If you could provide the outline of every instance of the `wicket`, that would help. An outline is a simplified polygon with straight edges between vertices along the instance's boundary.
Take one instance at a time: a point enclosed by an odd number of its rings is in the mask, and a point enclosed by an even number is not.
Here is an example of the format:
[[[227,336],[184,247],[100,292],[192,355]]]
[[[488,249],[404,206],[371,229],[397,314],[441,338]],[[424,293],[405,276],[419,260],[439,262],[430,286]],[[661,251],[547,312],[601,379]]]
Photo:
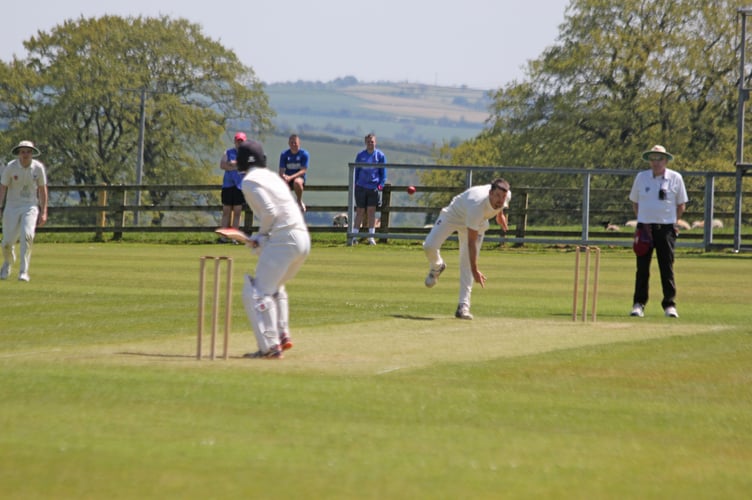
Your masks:
[[[205,316],[205,290],[206,274],[205,269],[207,261],[213,261],[214,265],[213,282],[213,296],[212,307],[210,359],[215,361],[216,339],[219,313],[220,293],[220,267],[222,262],[226,262],[225,297],[225,310],[223,356],[224,360],[228,359],[229,336],[231,321],[232,287],[232,276],[233,258],[224,256],[204,256],[200,258],[199,272],[198,317],[197,350],[196,356],[197,360],[202,360],[202,347]]]
[[[578,293],[580,266],[580,256],[581,252],[585,252],[582,298],[582,322],[587,321],[587,310],[589,279],[591,250],[595,255],[593,283],[592,300],[591,321],[596,322],[597,310],[598,287],[600,264],[600,248],[578,245],[576,249],[575,257],[574,286],[572,316],[572,321],[577,321],[578,305]]]

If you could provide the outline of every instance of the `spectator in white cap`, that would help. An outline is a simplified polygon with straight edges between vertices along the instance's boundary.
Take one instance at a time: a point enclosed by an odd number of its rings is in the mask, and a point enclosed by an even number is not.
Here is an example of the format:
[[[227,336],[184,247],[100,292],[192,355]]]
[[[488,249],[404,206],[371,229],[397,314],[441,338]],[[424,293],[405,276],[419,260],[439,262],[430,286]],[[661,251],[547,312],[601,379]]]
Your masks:
[[[7,280],[15,262],[14,246],[20,239],[20,262],[18,280],[29,282],[29,266],[36,227],[45,225],[47,218],[48,193],[45,166],[39,161],[33,158],[41,154],[31,141],[24,140],[13,148],[11,154],[18,156],[8,164],[0,176],[0,212],[2,216],[3,231],[2,244],[3,263],[0,269],[0,279]]]
[[[649,297],[649,280],[652,255],[655,249],[662,285],[662,306],[665,316],[678,319],[676,304],[676,287],[673,268],[675,243],[678,235],[676,225],[685,210],[688,197],[682,176],[677,172],[667,168],[668,162],[673,160],[673,156],[662,145],[656,145],[649,150],[642,153],[642,159],[650,164],[650,169],[639,172],[635,179],[629,196],[637,219],[637,232],[645,235],[643,239],[650,243],[634,246],[636,257],[636,275],[631,316],[642,317]]]

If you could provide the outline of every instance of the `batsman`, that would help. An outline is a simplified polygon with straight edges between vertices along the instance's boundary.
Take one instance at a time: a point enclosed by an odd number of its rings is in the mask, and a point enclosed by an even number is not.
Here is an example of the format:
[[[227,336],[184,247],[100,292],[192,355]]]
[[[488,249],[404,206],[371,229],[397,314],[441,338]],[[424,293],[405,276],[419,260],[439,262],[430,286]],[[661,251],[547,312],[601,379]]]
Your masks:
[[[240,143],[237,152],[237,170],[245,174],[241,186],[244,197],[258,222],[258,231],[252,235],[246,244],[258,255],[255,276],[246,275],[243,288],[243,304],[257,341],[258,351],[244,356],[252,358],[280,359],[284,351],[293,347],[289,331],[289,318],[288,299],[285,284],[297,274],[310,252],[310,237],[300,208],[288,186],[277,173],[266,168],[266,157],[261,144],[251,139]]]

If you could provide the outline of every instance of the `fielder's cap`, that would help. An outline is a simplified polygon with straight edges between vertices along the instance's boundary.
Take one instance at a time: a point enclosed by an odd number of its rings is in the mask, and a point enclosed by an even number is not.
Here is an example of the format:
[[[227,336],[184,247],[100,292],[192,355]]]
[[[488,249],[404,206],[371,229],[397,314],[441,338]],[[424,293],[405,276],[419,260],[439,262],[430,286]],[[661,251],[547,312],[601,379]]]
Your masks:
[[[253,140],[246,140],[237,147],[237,164],[239,169],[255,166],[258,167],[266,167],[266,156],[261,144]]]
[[[242,132],[239,132],[235,134],[234,139],[236,141],[240,140],[242,141],[246,141],[247,139],[247,138],[246,134]]]
[[[11,150],[11,154],[16,155],[18,154],[19,149],[26,148],[30,148],[32,151],[32,156],[35,157],[41,154],[39,150],[34,146],[33,142],[26,140],[22,141],[16,146]]]
[[[660,154],[665,156],[669,161],[673,160],[673,156],[668,152],[664,146],[660,145],[654,145],[650,150],[643,152],[642,157],[643,161],[649,161],[650,155],[656,154]]]

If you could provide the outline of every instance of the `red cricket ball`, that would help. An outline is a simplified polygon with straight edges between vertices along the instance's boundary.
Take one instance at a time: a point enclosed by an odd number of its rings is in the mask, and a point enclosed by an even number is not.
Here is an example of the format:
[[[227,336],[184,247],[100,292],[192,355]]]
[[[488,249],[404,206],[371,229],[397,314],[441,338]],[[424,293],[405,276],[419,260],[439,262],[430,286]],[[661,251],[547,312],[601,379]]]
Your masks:
[[[412,185],[407,188],[407,193],[411,195],[415,193],[416,192],[416,188]]]

